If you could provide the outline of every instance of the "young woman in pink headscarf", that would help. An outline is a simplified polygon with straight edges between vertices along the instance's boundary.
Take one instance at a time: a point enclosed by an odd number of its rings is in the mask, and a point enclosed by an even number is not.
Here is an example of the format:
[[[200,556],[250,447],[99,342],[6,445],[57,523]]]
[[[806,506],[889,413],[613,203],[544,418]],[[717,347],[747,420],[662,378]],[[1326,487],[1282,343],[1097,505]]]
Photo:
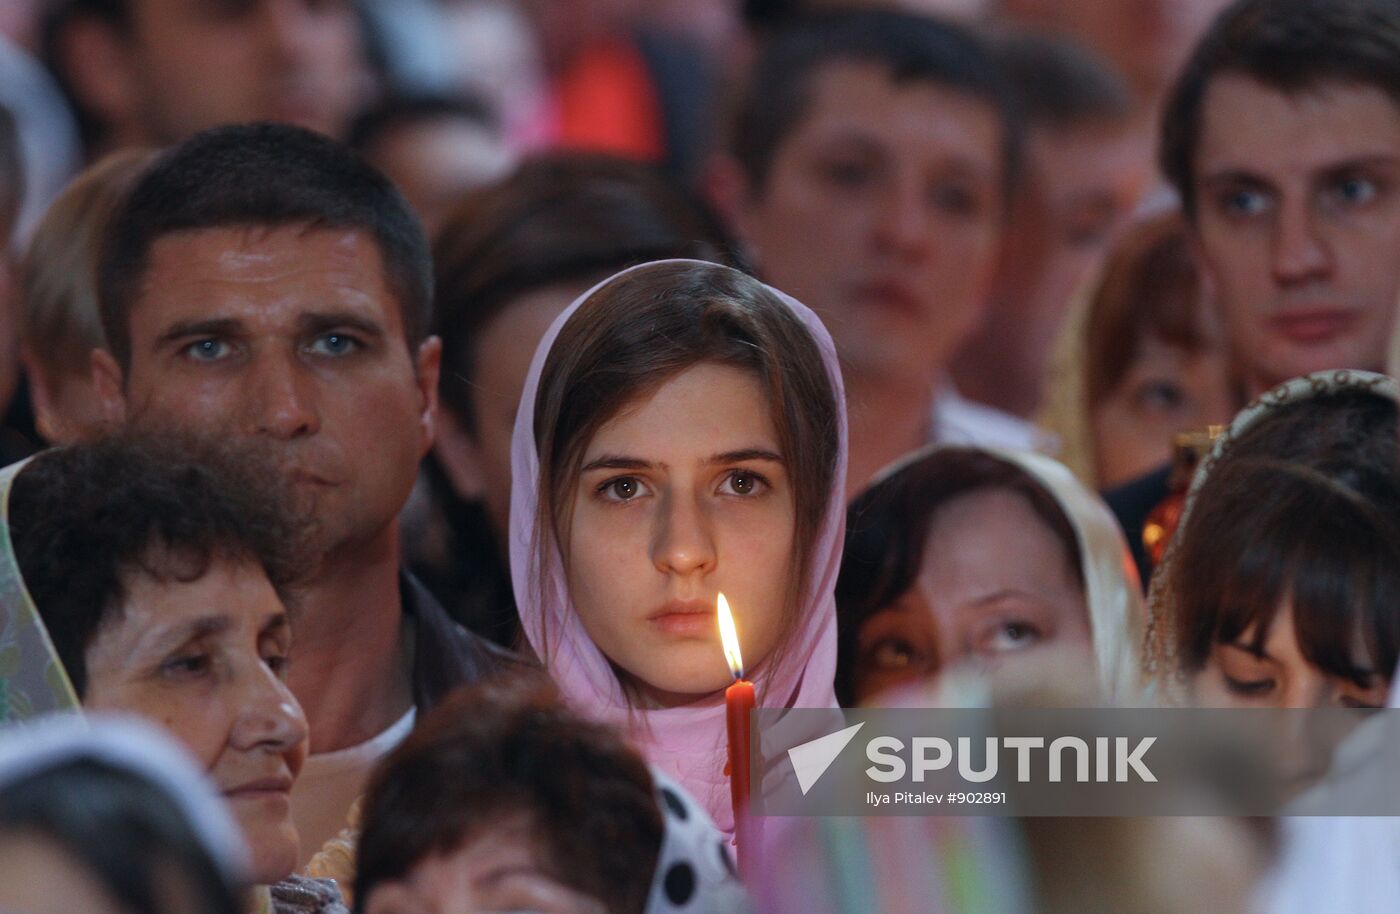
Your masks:
[[[734,827],[727,780],[724,690],[733,681],[719,642],[715,597],[723,592],[734,612],[748,679],[755,681],[759,707],[836,707],[833,685],[836,654],[834,592],[843,534],[846,439],[843,390],[832,341],[814,314],[801,304],[738,271],[710,263],[676,260],[636,266],[596,285],[560,316],[537,349],[516,418],[512,454],[511,565],[522,625],[533,649],[571,703],[587,716],[621,725],[649,761],[687,787],[726,833]]]

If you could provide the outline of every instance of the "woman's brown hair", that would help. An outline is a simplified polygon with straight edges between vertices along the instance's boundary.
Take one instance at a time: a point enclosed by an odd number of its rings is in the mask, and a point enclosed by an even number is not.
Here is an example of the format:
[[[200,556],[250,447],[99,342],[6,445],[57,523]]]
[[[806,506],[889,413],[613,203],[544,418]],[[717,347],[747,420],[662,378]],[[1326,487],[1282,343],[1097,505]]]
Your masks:
[[[1372,394],[1349,392],[1292,403],[1239,438],[1213,468],[1196,495],[1169,570],[1168,590],[1174,600],[1169,635],[1179,668],[1188,673],[1202,669],[1216,643],[1233,643],[1249,631],[1251,648],[1261,649],[1282,606],[1289,603],[1300,648],[1308,661],[1327,673],[1365,685],[1368,671],[1390,680],[1400,656],[1400,466],[1397,461],[1397,408],[1394,402]],[[1359,667],[1355,649],[1362,644],[1373,670]]]
[[[913,586],[922,565],[929,532],[940,510],[956,497],[999,488],[1023,497],[1064,548],[1066,563],[1074,579],[1084,587],[1081,551],[1075,530],[1060,504],[1030,473],[1004,459],[974,448],[940,448],[898,469],[861,493],[850,505],[841,569],[836,588],[838,620],[838,660],[835,686],[838,700],[845,708],[855,704],[860,629],[870,617],[891,605]]]
[[[1194,353],[1206,347],[1202,317],[1203,291],[1199,273],[1190,252],[1187,225],[1179,213],[1170,212],[1144,222],[1128,231],[1114,248],[1105,265],[1100,283],[1092,298],[1086,324],[1085,391],[1090,410],[1100,404],[1118,388],[1141,351],[1142,340],[1150,334],[1175,347]]]
[[[764,388],[794,497],[795,531],[784,617],[784,632],[794,630],[811,557],[830,500],[839,450],[839,405],[819,347],[799,316],[765,285],[738,270],[710,263],[679,261],[642,266],[610,280],[575,311],[556,337],[543,367],[534,408],[534,431],[541,468],[535,547],[542,560],[548,549],[557,547],[566,565],[565,537],[583,456],[596,431],[629,404],[694,365],[712,363],[736,367],[752,374]]]

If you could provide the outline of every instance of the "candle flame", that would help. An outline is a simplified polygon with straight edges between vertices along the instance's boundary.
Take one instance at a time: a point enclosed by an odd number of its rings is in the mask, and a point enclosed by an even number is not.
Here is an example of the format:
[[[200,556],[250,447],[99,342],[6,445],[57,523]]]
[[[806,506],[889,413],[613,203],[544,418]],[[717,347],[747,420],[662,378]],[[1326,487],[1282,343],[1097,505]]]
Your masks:
[[[724,655],[730,670],[736,679],[742,679],[744,670],[735,623],[727,600],[721,592],[717,597],[717,608],[719,628]]]

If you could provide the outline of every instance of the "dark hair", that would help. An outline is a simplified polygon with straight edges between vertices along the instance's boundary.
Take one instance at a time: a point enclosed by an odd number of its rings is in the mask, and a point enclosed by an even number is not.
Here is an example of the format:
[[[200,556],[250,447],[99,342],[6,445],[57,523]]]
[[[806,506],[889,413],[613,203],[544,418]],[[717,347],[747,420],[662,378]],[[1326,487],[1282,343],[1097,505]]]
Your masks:
[[[1085,387],[1087,403],[1091,409],[1101,404],[1116,391],[1141,353],[1143,341],[1152,334],[1168,344],[1194,354],[1205,348],[1208,342],[1204,331],[1204,290],[1198,268],[1190,250],[1188,225],[1180,213],[1172,211],[1139,223],[1126,231],[1110,250],[1091,298],[1085,322]]]
[[[278,227],[304,225],[309,229],[359,229],[371,235],[381,254],[386,284],[399,304],[406,341],[412,351],[426,335],[432,296],[431,257],[422,229],[405,200],[385,177],[339,143],[308,130],[286,125],[267,123],[218,127],[199,133],[164,154],[143,175],[108,227],[98,273],[99,302],[108,344],[124,370],[130,366],[129,316],[140,294],[152,247],[160,238],[184,231],[230,227]]]
[[[481,96],[467,94],[419,93],[388,96],[356,117],[348,131],[347,146],[364,155],[387,134],[406,126],[443,121],[461,121],[491,133],[498,133],[501,129],[500,116]]]
[[[1177,190],[1188,216],[1195,217],[1195,159],[1200,140],[1205,100],[1211,82],[1221,75],[1243,75],[1281,93],[1296,95],[1328,82],[1379,87],[1400,107],[1400,6],[1392,0],[1237,0],[1217,17],[1181,72],[1164,106],[1159,154],[1161,169]]]
[[[1183,528],[1167,585],[1175,600],[1172,636],[1180,663],[1187,672],[1202,668],[1214,644],[1234,642],[1253,624],[1252,646],[1262,647],[1282,603],[1291,601],[1294,625],[1303,655],[1324,672],[1365,684],[1352,654],[1360,638],[1380,677],[1389,681],[1400,657],[1400,448],[1397,444],[1397,407],[1389,398],[1350,391],[1292,403],[1243,434],[1209,472]]]
[[[527,160],[507,179],[466,196],[445,224],[434,245],[435,281],[434,332],[443,339],[442,402],[475,434],[477,422],[469,391],[476,380],[474,343],[486,325],[524,294],[561,283],[592,283],[630,266],[661,259],[688,258],[735,263],[734,245],[716,218],[695,199],[653,167],[602,154],[554,153]]]
[[[115,24],[126,25],[131,21],[133,0],[68,0],[59,6],[60,10],[91,15]]]
[[[855,704],[857,657],[860,629],[870,617],[891,605],[914,585],[922,564],[927,536],[939,510],[957,497],[990,489],[1005,489],[1023,497],[1063,545],[1066,563],[1081,588],[1084,584],[1081,553],[1075,530],[1058,501],[1027,471],[1006,460],[977,448],[940,448],[905,465],[862,492],[848,507],[845,546],[836,589],[838,627],[837,698],[843,707]]]
[[[406,877],[425,858],[450,853],[512,815],[524,813],[540,850],[540,866],[565,885],[604,903],[609,914],[642,914],[659,854],[664,827],[650,774],[643,760],[610,728],[584,720],[564,707],[555,689],[541,674],[523,672],[454,691],[374,773],[364,799],[354,894],[359,912],[377,885]]]
[[[13,114],[6,108],[0,105],[0,257],[8,256],[6,248],[25,196],[25,172],[17,127]]]
[[[588,153],[547,153],[523,162],[507,179],[464,196],[438,234],[434,249],[435,276],[434,331],[443,341],[439,391],[442,404],[474,438],[478,435],[478,417],[472,391],[491,383],[476,376],[480,337],[490,324],[526,294],[565,282],[587,286],[627,267],[659,259],[692,258],[731,263],[737,261],[731,241],[718,220],[700,203],[656,168],[609,155]],[[464,502],[453,490],[435,454],[428,455],[423,471],[447,526],[450,539],[437,554],[429,555],[428,540],[417,542],[414,570],[474,630],[509,645],[520,628],[502,544],[481,504]]]
[[[885,67],[895,84],[930,83],[945,86],[986,103],[1002,121],[1001,161],[1004,196],[1009,198],[1019,173],[1023,139],[1022,118],[1015,94],[982,39],[961,26],[928,17],[885,10],[864,10],[816,14],[801,18],[779,29],[765,46],[742,91],[730,138],[731,150],[757,194],[762,193],[778,150],[807,115],[813,78],[820,69],[835,62],[867,62]]]
[[[538,531],[548,532],[534,544],[540,556],[563,541],[585,450],[597,430],[634,399],[696,364],[707,362],[733,366],[752,374],[764,388],[794,496],[795,532],[783,630],[793,630],[811,557],[827,508],[837,464],[839,404],[816,341],[799,316],[758,280],[735,269],[706,263],[672,263],[643,266],[609,282],[578,308],[560,331],[543,366],[535,404],[534,431],[540,462]]]
[[[201,914],[240,914],[239,888],[230,883],[177,803],[159,786],[137,773],[94,758],[75,758],[0,787],[0,836],[7,832],[41,836],[72,857],[126,911],[152,912],[197,911]],[[51,886],[55,898],[62,898],[62,886]],[[185,899],[186,904],[174,904],[172,896]]]
[[[302,527],[285,508],[291,501],[277,473],[257,453],[189,438],[167,429],[157,434],[117,436],[43,452],[18,474],[11,489],[8,510],[11,537],[22,576],[71,681],[81,697],[86,688],[85,650],[109,616],[120,613],[131,576],[147,576],[161,582],[198,580],[220,559],[249,560],[261,567],[284,601],[303,571]]]
[[[1126,124],[1133,112],[1133,99],[1127,83],[1100,55],[1069,39],[1048,34],[1020,31],[1009,31],[992,40],[991,51],[1017,93],[1027,128],[1067,129],[1085,125]]]

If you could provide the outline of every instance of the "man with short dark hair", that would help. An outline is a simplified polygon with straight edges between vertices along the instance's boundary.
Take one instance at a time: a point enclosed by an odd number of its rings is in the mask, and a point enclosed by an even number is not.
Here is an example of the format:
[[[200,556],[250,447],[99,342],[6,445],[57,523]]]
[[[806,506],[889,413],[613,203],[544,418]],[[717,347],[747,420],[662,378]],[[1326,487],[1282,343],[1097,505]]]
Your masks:
[[[1391,0],[1239,0],[1216,20],[1182,73],[1164,112],[1161,165],[1179,193],[1191,222],[1201,261],[1218,298],[1237,373],[1249,396],[1291,377],[1335,367],[1382,370],[1400,281],[1400,8]]]
[[[410,730],[416,711],[430,708],[450,688],[492,673],[505,657],[456,625],[416,581],[400,572],[398,517],[434,435],[440,342],[427,334],[432,285],[428,246],[406,202],[383,177],[339,144],[299,128],[264,124],[219,128],[197,135],[156,161],[111,220],[99,270],[98,295],[110,351],[94,352],[94,382],[109,420],[137,425],[172,423],[267,442],[310,510],[320,563],[310,576],[298,622],[298,655],[289,679],[312,724],[312,756],[293,796],[306,855],[338,830],[371,765]]]
[[[783,27],[770,38],[743,94],[727,157],[713,169],[712,189],[766,280],[814,308],[832,332],[842,363],[850,409],[852,447],[848,489],[856,492],[887,462],[929,440],[987,442],[999,436],[975,407],[958,398],[945,378],[949,360],[976,323],[995,265],[1020,153],[1020,120],[1010,88],[981,40],[960,27],[917,16],[883,10],[822,15]]]
[[[965,344],[953,364],[953,376],[960,394],[1029,423],[1040,410],[1051,351],[1071,298],[1091,268],[1104,256],[1151,177],[1151,148],[1134,128],[1132,99],[1126,84],[1106,63],[1068,40],[1026,33],[1014,33],[998,39],[992,47],[1021,99],[1027,134],[1024,174],[1013,203],[1006,239],[981,324]]]
[[[1384,370],[1400,285],[1400,6],[1392,0],[1238,0],[1217,17],[1188,62],[1165,106],[1159,162],[1183,201],[1200,263],[1217,302],[1242,404],[1288,378],[1330,369]],[[1166,469],[1109,493],[1108,499],[1133,544],[1139,543],[1146,514],[1166,496]]]
[[[171,144],[213,125],[268,120],[297,124],[339,138],[362,100],[367,78],[360,25],[351,0],[65,0],[56,14],[49,44],[50,62],[68,90],[82,118],[89,147],[93,150]]]

